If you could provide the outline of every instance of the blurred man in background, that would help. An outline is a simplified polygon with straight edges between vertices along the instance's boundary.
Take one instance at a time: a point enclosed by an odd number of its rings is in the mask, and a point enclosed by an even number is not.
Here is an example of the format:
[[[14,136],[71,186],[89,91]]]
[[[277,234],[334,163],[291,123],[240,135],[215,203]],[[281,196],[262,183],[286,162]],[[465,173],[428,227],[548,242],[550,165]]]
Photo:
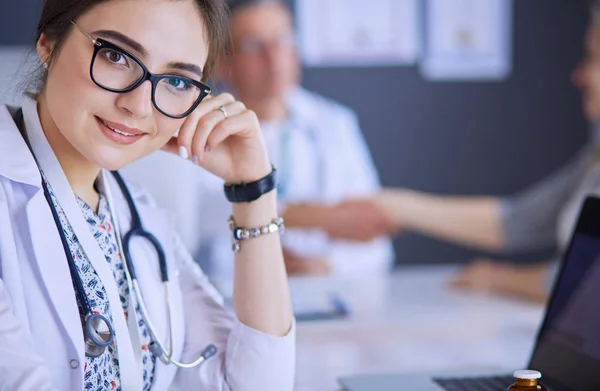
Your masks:
[[[322,274],[351,275],[382,274],[392,269],[394,256],[390,240],[386,237],[394,227],[384,212],[368,201],[344,204],[345,199],[370,196],[380,190],[378,175],[360,129],[355,113],[340,104],[299,87],[301,69],[298,56],[291,13],[283,2],[275,0],[231,0],[230,4],[233,53],[221,66],[220,78],[237,98],[258,114],[272,161],[278,171],[280,182],[279,194],[282,214],[288,229],[283,239],[286,264],[289,273],[303,275]],[[207,183],[214,182],[214,186],[204,186],[201,206],[198,215],[201,222],[201,252],[198,258],[208,273],[223,278],[231,278],[232,257],[224,222],[228,216],[228,207],[222,193],[222,183],[207,178]],[[222,209],[212,207],[219,198],[223,205]]]

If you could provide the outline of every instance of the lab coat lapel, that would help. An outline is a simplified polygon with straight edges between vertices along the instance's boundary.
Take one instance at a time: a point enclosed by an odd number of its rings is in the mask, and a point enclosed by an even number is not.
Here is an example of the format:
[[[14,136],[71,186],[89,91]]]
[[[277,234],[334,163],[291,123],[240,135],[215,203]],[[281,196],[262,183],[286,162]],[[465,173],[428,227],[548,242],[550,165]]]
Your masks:
[[[42,190],[40,189],[29,201],[25,209],[28,224],[31,237],[31,242],[39,275],[47,291],[48,297],[54,307],[56,315],[61,321],[77,353],[79,359],[82,363],[84,356],[84,341],[81,323],[73,286],[65,254],[58,231]]]
[[[140,370],[135,363],[135,358],[125,318],[122,310],[119,296],[112,272],[101,249],[92,234],[78,204],[75,196],[61,167],[42,130],[37,113],[37,104],[32,98],[26,98],[23,103],[24,119],[28,137],[36,158],[51,186],[61,207],[64,211],[77,237],[100,279],[104,284],[112,311],[113,325],[115,329],[121,369],[121,380],[124,390],[141,389],[141,375]]]
[[[45,290],[50,303],[80,361],[84,359],[83,335],[78,308],[68,266],[60,237],[51,212],[46,201],[41,185],[41,177],[29,150],[12,117],[16,109],[10,110],[5,106],[0,108],[0,138],[6,142],[0,145],[0,156],[11,156],[11,159],[0,159],[0,175],[17,182],[30,186],[26,191],[30,196],[24,208],[20,209],[14,217],[18,221],[26,221],[28,228],[31,248],[33,252],[32,267]]]

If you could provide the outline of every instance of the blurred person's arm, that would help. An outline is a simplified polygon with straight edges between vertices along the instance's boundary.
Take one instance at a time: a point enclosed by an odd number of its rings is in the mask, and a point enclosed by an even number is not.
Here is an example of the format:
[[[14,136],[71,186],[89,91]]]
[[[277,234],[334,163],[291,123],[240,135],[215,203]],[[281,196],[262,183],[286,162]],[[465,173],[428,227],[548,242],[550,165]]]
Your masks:
[[[516,265],[512,263],[481,259],[474,262],[461,271],[450,283],[451,287],[505,296],[542,303],[547,300],[556,272],[557,262],[548,262],[532,265]]]
[[[581,181],[586,171],[588,151],[584,151],[569,163],[547,178],[522,192],[510,197],[462,197],[440,196],[402,189],[386,189],[378,199],[380,203],[401,229],[414,231],[440,239],[490,251],[511,252],[546,249],[556,246],[556,227],[559,214]]]
[[[504,242],[501,213],[501,202],[498,198],[488,197],[455,197],[439,196],[402,189],[397,190],[387,189],[380,194],[379,199],[384,207],[403,229],[417,232],[441,239],[483,249],[495,251],[502,249]]]

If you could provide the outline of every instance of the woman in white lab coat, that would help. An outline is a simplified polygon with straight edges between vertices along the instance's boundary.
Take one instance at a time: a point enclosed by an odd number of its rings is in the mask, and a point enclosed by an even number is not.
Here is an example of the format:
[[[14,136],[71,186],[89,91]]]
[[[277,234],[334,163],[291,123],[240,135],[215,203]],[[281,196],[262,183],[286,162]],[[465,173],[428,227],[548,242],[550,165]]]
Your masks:
[[[25,96],[22,108],[0,106],[0,390],[22,391],[29,390],[292,390],[294,369],[294,325],[279,237],[283,224],[277,217],[273,175],[256,116],[230,95],[206,96],[210,90],[200,82],[207,78],[218,55],[226,48],[226,13],[222,0],[151,1],[45,0],[36,38],[37,53],[43,65],[39,92]],[[160,148],[177,153],[225,180],[233,206],[232,229],[236,252],[234,314],[224,308],[220,297],[182,246],[169,219],[140,188],[120,182],[118,176],[108,173]],[[130,229],[141,225],[157,243],[137,236],[129,240]]]

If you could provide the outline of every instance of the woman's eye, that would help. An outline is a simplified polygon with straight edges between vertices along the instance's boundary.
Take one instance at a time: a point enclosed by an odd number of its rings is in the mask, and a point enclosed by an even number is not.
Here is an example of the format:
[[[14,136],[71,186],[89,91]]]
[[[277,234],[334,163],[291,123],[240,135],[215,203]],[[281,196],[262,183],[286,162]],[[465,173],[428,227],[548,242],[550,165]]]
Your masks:
[[[105,57],[111,62],[116,64],[125,65],[127,64],[127,61],[124,55],[116,51],[108,51],[105,53]]]
[[[166,81],[168,81],[169,85],[177,89],[182,90],[186,90],[190,88],[190,83],[187,82],[181,79],[175,78],[170,78]]]

